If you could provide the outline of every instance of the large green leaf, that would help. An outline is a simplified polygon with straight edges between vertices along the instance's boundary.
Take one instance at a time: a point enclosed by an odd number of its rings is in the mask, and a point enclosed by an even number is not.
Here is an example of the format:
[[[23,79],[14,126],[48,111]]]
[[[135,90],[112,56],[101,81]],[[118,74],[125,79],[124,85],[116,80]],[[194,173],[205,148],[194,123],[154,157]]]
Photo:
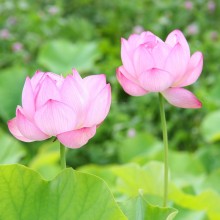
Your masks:
[[[119,208],[107,186],[100,178],[87,174],[75,171],[69,168],[62,171],[56,178],[51,181],[47,181],[41,178],[37,172],[20,165],[2,165],[0,169],[0,219],[15,220],[25,220],[29,219],[34,220],[52,220],[56,219],[63,220],[86,220],[90,219],[95,220],[111,220],[115,219],[120,220],[125,220],[126,218]]]
[[[204,119],[202,123],[202,130],[201,130],[204,137],[208,142],[214,142],[220,140],[220,126],[219,128],[220,120],[220,111],[216,111],[207,115]]]
[[[22,145],[13,137],[7,134],[0,129],[0,164],[9,164],[19,162],[20,159],[25,155],[25,151]]]
[[[190,209],[191,210],[205,210],[210,220],[215,220],[220,219],[220,195],[216,192],[215,191],[210,189],[202,192],[201,194],[196,195],[192,195],[184,192],[172,185],[170,188],[169,198],[173,201],[179,206]]]
[[[172,202],[173,206],[178,208],[179,212],[176,218],[181,220],[185,219],[190,220],[204,220],[208,219],[212,220],[216,220],[220,219],[220,206],[219,183],[219,170],[216,170],[207,177],[206,175],[201,175],[204,169],[194,156],[190,154],[182,154],[178,155],[170,153],[170,163],[173,163],[171,167],[172,169],[171,176],[172,178],[169,185],[169,201]],[[162,205],[163,189],[163,163],[152,161],[143,166],[140,166],[134,163],[119,165],[114,165],[106,167],[88,166],[83,167],[82,170],[88,172],[96,174],[104,179],[108,180],[110,175],[114,181],[110,182],[116,196],[121,200],[130,197],[137,197],[141,192],[146,200],[155,205]],[[195,167],[193,164],[193,159],[195,163]],[[189,170],[189,174],[187,174],[187,169]],[[199,180],[195,180],[198,176]],[[133,212],[129,214],[134,214]]]
[[[25,79],[26,75],[26,71],[22,68],[17,66],[9,68],[8,68],[1,71],[0,76],[0,116],[5,122],[13,117],[14,117],[15,113],[16,106],[21,103],[21,94]]]
[[[176,209],[170,208],[165,208],[157,206],[154,206],[145,201],[143,197],[139,196],[137,197],[135,197],[123,202],[124,203],[119,203],[120,206],[128,218],[128,220],[173,220],[176,215],[178,211]]]
[[[69,41],[62,39],[58,39],[60,40],[56,40],[50,41],[44,44],[41,48],[39,52],[38,59],[38,63],[46,68],[50,71],[61,74],[61,73],[65,73],[70,72],[72,68],[76,68],[79,71],[90,71],[93,67],[95,60],[99,57],[99,53],[97,48],[97,44],[94,42],[87,42],[74,44]]]
[[[207,217],[206,211],[196,211],[188,209],[185,209],[179,206],[176,206],[174,207],[178,209],[178,214],[175,218],[175,220],[209,220],[208,215]]]

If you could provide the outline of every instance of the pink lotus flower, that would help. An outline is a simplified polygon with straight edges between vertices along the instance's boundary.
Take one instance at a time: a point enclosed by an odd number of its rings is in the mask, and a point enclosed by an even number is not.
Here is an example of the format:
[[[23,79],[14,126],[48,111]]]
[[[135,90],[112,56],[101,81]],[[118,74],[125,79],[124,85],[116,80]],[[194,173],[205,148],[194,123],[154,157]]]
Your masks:
[[[190,57],[190,50],[187,42],[182,32],[178,30],[175,30],[169,34],[165,42],[150,32],[144,32],[139,35],[135,34],[131,35],[128,40],[122,39],[121,55],[123,66],[120,66],[117,70],[117,79],[125,91],[132,96],[141,96],[151,92],[160,92],[169,103],[175,106],[183,108],[200,108],[202,105],[200,101],[189,91],[183,88],[181,88],[192,84],[197,80],[201,73],[203,65],[203,56],[201,52],[197,51]]]
[[[22,107],[18,105],[16,112],[16,117],[12,119],[8,122],[8,126],[11,133],[18,139],[25,142],[28,142],[44,140],[54,136],[64,145],[71,148],[78,148],[84,145],[95,135],[97,126],[99,126],[108,114],[110,108],[111,98],[111,88],[109,84],[106,84],[106,79],[104,74],[98,75],[88,76],[83,79],[76,70],[73,70],[73,75],[69,75],[65,78],[54,73],[37,71],[31,79],[27,76],[22,93]]]

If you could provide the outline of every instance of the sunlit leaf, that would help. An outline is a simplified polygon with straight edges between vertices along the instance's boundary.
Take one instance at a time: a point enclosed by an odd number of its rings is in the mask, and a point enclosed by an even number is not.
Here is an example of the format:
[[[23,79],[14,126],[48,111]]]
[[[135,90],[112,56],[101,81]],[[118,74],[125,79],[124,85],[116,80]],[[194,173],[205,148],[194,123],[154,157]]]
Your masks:
[[[150,194],[160,196],[164,195],[163,194],[163,164],[160,162],[157,162],[153,161],[142,167],[138,165],[133,163],[120,166],[113,166],[111,170],[118,178],[118,182],[117,189],[123,194],[125,194],[131,196],[136,196],[138,195],[140,190],[142,190],[144,195],[145,194]]]
[[[209,220],[207,215],[206,212],[207,211],[198,211],[187,209],[185,209],[179,206],[176,206],[174,207],[178,209],[178,215],[176,215],[175,220]]]
[[[200,194],[196,195],[192,195],[184,192],[177,188],[173,185],[170,189],[169,198],[173,201],[179,206],[190,209],[191,210],[198,210],[196,211],[206,210],[208,216],[210,220],[215,220],[220,219],[220,195],[216,192],[212,190],[208,190],[204,191]]]
[[[56,178],[51,181],[47,181],[41,178],[38,173],[21,165],[8,165],[6,166],[0,166],[0,219],[15,220],[21,220],[25,219],[40,220],[38,219],[52,220],[56,219],[63,220],[71,219],[72,220],[86,220],[90,219],[97,220],[111,220],[115,219],[120,220],[126,220],[126,218],[119,208],[107,186],[102,180],[92,175],[81,173],[73,170],[69,168],[62,171]]]
[[[136,197],[135,197],[123,202],[124,203],[119,203],[120,207],[121,207],[125,214],[128,218],[128,220],[170,220],[174,219],[178,211],[176,209],[170,208],[165,208],[157,206],[152,205],[147,202],[140,196]]]

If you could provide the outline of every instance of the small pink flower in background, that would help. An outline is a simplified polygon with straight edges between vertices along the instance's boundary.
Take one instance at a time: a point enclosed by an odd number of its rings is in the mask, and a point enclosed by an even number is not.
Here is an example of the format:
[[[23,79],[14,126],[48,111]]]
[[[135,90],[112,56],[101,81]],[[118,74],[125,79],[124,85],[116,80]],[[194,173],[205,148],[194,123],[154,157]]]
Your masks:
[[[144,28],[142,26],[138,25],[136,26],[134,26],[133,31],[133,33],[138,34],[142,33],[144,30]]]
[[[207,7],[210,12],[214,12],[216,8],[216,3],[213,1],[208,1],[208,3]]]
[[[59,8],[55,6],[51,6],[48,8],[48,12],[52,15],[56,15],[55,14],[59,13]]]
[[[131,138],[135,137],[136,135],[136,130],[134,128],[130,128],[127,132],[127,136]]]
[[[7,20],[7,24],[10,25],[15,25],[17,22],[17,18],[13,16],[9,17]]]
[[[3,39],[8,39],[10,36],[10,32],[6,29],[1,29],[0,32],[0,38]]]
[[[195,23],[191,23],[193,24],[188,25],[186,31],[188,34],[188,35],[192,36],[193,35],[197,35],[199,32],[199,28],[197,24]]]
[[[23,44],[22,44],[18,42],[17,42],[12,45],[12,49],[14,52],[18,52],[22,50],[23,48]]]
[[[212,31],[210,34],[210,39],[213,41],[217,41],[219,37],[218,32],[216,31]]]
[[[90,138],[94,136],[96,132],[96,128],[101,124],[109,112],[111,101],[111,88],[109,84],[106,84],[106,78],[104,74],[98,75],[88,76],[82,79],[77,71],[73,69],[73,74],[69,75],[65,78],[54,73],[37,71],[31,79],[27,76],[22,93],[22,106],[18,106],[16,112],[16,117],[12,119],[8,122],[8,126],[11,133],[18,139],[25,142],[28,142],[44,140],[54,136],[64,145],[71,148],[78,148],[86,144]]]
[[[201,52],[197,51],[190,57],[190,48],[182,32],[178,30],[173,30],[168,36],[165,41],[165,42],[150,32],[144,32],[139,35],[135,34],[131,35],[127,40],[122,38],[121,55],[123,65],[118,68],[116,72],[117,78],[124,90],[129,94],[133,96],[141,96],[151,92],[160,92],[169,103],[177,107],[186,108],[199,108],[202,106],[200,101],[196,98],[194,94],[181,87],[183,87],[193,84],[197,80],[201,73],[203,65],[203,56]]]
[[[186,1],[185,1],[184,5],[187,10],[192,10],[193,8],[193,2],[188,0]]]

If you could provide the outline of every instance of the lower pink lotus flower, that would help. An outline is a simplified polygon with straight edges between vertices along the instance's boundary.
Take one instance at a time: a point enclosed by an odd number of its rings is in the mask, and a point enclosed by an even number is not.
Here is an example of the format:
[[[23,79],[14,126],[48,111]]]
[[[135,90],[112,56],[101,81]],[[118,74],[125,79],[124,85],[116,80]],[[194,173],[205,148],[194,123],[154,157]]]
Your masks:
[[[27,76],[22,95],[22,106],[18,106],[16,112],[16,117],[12,119],[8,122],[9,129],[13,136],[22,141],[28,142],[44,140],[54,136],[64,145],[71,148],[78,148],[84,145],[95,135],[97,126],[99,126],[108,114],[111,102],[111,88],[109,84],[106,84],[106,79],[104,74],[98,75],[88,76],[82,79],[76,70],[73,70],[73,75],[69,75],[65,78],[54,73],[37,71],[31,79]]]
[[[121,56],[123,65],[117,69],[117,79],[125,91],[132,96],[141,96],[151,92],[160,92],[169,103],[175,106],[183,108],[199,108],[202,106],[200,101],[189,91],[183,88],[181,88],[192,84],[197,80],[201,73],[203,65],[203,56],[201,52],[197,51],[191,57],[189,46],[182,32],[178,30],[175,30],[169,34],[165,41],[165,42],[150,32],[144,32],[139,35],[135,34],[131,35],[128,40],[122,39]]]

